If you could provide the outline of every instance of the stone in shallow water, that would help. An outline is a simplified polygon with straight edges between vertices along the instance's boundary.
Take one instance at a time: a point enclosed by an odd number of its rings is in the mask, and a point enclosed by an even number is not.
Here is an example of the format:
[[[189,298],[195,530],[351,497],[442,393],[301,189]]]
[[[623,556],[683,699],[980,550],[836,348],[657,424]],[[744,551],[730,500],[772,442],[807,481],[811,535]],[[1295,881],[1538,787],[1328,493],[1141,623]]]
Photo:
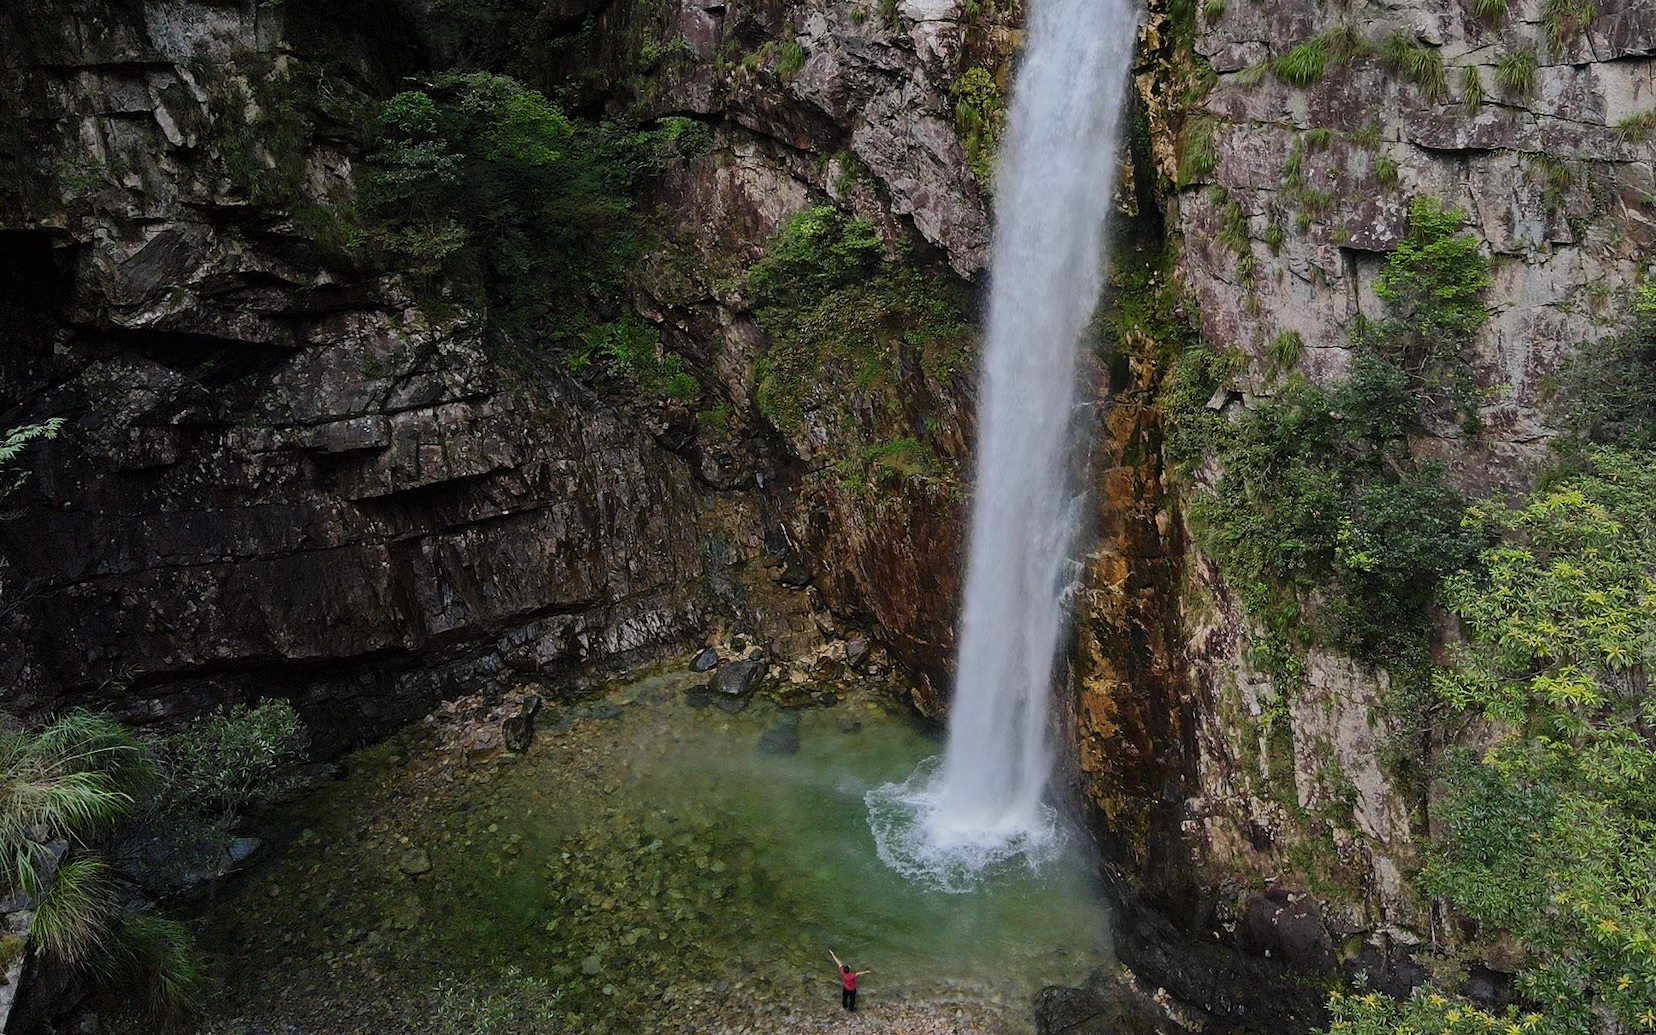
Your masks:
[[[733,696],[745,696],[758,688],[768,665],[761,659],[750,659],[731,663],[717,670],[708,682],[708,689],[713,692]]]
[[[707,647],[694,656],[689,666],[690,671],[699,673],[710,671],[717,667],[721,657],[714,647]]]
[[[412,848],[402,853],[398,862],[398,867],[401,872],[410,875],[417,875],[427,873],[433,868],[428,854],[424,849]]]
[[[800,714],[796,711],[783,713],[759,738],[757,747],[762,753],[781,755],[791,755],[797,753],[800,747]]]
[[[590,955],[583,958],[581,965],[581,970],[583,974],[590,976],[598,975],[602,968],[602,961],[597,955]]]

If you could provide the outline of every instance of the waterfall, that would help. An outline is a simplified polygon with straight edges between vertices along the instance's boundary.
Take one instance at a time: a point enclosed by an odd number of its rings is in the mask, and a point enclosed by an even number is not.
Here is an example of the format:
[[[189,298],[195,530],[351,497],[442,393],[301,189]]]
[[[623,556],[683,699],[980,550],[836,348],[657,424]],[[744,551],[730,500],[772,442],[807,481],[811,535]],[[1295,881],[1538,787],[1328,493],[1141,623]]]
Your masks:
[[[1113,198],[1116,137],[1135,44],[1138,11],[1132,0],[1029,0],[1026,46],[1017,70],[995,184],[996,220],[979,420],[980,436],[956,683],[945,755],[922,766],[909,781],[869,792],[870,818],[881,857],[895,869],[957,891],[969,885],[984,868],[1017,856],[1036,863],[1055,840],[1055,813],[1043,800],[1052,765],[1048,715],[1059,642],[1066,622],[1065,590],[1073,575],[1078,502],[1069,476],[1075,425],[1077,348],[1096,303],[1103,273],[1104,226]]]

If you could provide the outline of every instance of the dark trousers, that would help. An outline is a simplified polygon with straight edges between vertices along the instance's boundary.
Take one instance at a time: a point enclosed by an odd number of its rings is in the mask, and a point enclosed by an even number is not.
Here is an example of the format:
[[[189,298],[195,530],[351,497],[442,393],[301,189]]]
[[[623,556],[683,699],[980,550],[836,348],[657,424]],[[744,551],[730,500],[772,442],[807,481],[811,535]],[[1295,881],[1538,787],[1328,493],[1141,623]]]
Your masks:
[[[842,1004],[845,1009],[853,1012],[856,1008],[857,990],[853,989],[842,989]]]

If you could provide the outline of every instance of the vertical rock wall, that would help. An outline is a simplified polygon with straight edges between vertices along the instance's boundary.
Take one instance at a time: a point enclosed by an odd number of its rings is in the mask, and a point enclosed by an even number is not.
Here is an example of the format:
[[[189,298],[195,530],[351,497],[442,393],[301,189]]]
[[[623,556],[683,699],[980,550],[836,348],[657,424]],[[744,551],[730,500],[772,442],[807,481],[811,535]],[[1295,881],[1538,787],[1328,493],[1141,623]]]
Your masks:
[[[1476,437],[1446,422],[1410,440],[1416,458],[1444,462],[1448,480],[1473,499],[1525,489],[1550,461],[1558,372],[1571,352],[1620,326],[1625,289],[1643,279],[1651,257],[1656,109],[1656,14],[1644,3],[1599,4],[1594,18],[1572,23],[1559,5],[1511,2],[1502,16],[1481,22],[1468,4],[1421,0],[1389,5],[1229,2],[1205,3],[1194,15],[1193,53],[1158,4],[1144,27],[1138,80],[1147,108],[1141,156],[1157,166],[1182,282],[1204,346],[1242,359],[1213,404],[1239,412],[1273,396],[1283,382],[1266,346],[1287,331],[1306,346],[1294,370],[1317,384],[1337,383],[1351,366],[1358,324],[1384,316],[1374,280],[1404,231],[1410,199],[1430,195],[1467,214],[1465,229],[1492,258],[1489,315],[1469,354],[1480,391]],[[1078,620],[1080,745],[1085,780],[1148,900],[1198,938],[1222,940],[1318,974],[1366,972],[1375,986],[1397,990],[1420,976],[1398,960],[1442,932],[1408,879],[1418,867],[1431,805],[1399,784],[1389,759],[1430,748],[1393,737],[1388,675],[1318,647],[1306,656],[1305,686],[1288,695],[1250,661],[1260,635],[1216,566],[1183,529],[1177,498],[1219,477],[1210,464],[1170,492],[1158,458],[1139,460],[1154,417],[1127,392],[1108,423],[1104,536]],[[1279,61],[1294,48],[1321,39],[1331,54],[1321,72],[1294,86]],[[1166,975],[1173,991],[1215,1008],[1211,972]],[[1134,382],[1157,381],[1169,363],[1166,344],[1132,352],[1160,369]],[[1123,661],[1122,644],[1133,644],[1139,660]],[[1532,62],[1527,84],[1513,71]]]
[[[512,362],[460,296],[393,271],[363,270],[339,253],[330,212],[349,204],[362,175],[364,113],[419,73],[492,44],[444,37],[435,8],[390,0],[144,3],[60,0],[0,12],[0,79],[17,102],[0,125],[0,275],[3,279],[0,427],[67,414],[66,435],[33,453],[32,480],[0,519],[0,627],[11,703],[26,710],[76,700],[110,703],[136,718],[187,714],[222,701],[278,692],[295,697],[343,741],[416,713],[445,693],[659,655],[719,629],[755,632],[786,656],[826,635],[871,632],[918,674],[921,703],[940,711],[955,601],[971,372],[943,373],[891,331],[891,386],[823,383],[797,430],[781,435],[756,413],[756,369],[768,344],[740,277],[790,214],[829,201],[872,221],[892,248],[953,279],[978,273],[987,243],[986,210],[955,126],[949,81],[971,61],[1002,68],[1016,33],[1009,15],[968,20],[959,5],[768,4],[549,5],[531,33],[501,41],[513,71],[547,87],[574,81],[588,104],[636,121],[678,116],[705,126],[710,144],[667,164],[651,202],[659,235],[630,278],[635,304],[731,415],[707,423],[577,381],[558,357]],[[939,468],[879,485],[847,483],[842,466],[875,441],[923,437]]]

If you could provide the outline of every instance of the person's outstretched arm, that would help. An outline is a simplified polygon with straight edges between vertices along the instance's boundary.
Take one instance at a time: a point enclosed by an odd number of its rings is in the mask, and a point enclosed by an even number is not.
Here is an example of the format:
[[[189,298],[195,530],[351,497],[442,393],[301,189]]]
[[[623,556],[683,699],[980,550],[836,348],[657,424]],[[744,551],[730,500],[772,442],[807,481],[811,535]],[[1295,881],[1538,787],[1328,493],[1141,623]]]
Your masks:
[[[843,964],[833,952],[832,950],[829,950],[830,956],[834,961],[838,969],[842,971],[846,969]]]

